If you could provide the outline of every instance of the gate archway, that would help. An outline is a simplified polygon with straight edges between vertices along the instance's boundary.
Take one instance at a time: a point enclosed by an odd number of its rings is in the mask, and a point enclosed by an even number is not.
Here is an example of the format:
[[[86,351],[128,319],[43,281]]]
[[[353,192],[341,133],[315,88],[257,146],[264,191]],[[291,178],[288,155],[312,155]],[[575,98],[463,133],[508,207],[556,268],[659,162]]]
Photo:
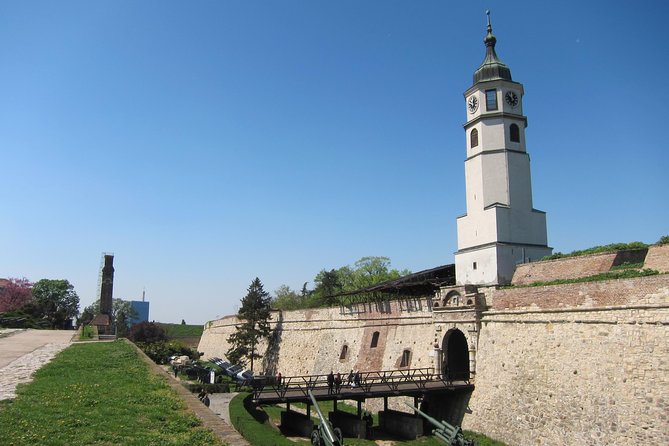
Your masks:
[[[470,372],[469,353],[467,340],[464,334],[459,329],[451,329],[446,333],[442,342],[443,361],[442,366],[442,376],[448,380],[469,380],[470,376]]]

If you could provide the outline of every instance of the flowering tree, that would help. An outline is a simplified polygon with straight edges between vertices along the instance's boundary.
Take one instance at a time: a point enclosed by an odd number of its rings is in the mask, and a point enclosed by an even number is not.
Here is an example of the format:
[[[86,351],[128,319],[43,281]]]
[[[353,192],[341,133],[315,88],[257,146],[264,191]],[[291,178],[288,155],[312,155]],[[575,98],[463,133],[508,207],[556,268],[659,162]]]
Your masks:
[[[0,286],[0,312],[5,312],[20,309],[28,303],[32,301],[32,291],[33,283],[25,278],[20,279],[16,278],[11,278]]]

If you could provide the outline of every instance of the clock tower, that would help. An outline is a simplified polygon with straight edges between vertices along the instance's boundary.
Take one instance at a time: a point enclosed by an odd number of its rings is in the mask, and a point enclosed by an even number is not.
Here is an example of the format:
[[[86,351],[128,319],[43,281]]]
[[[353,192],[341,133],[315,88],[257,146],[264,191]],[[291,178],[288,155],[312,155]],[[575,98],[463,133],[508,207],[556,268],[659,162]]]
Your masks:
[[[501,285],[510,283],[517,264],[539,259],[553,252],[547,243],[546,214],[533,208],[532,199],[529,156],[526,150],[525,137],[527,119],[523,114],[523,85],[512,80],[510,69],[500,60],[495,51],[496,38],[493,33],[488,10],[487,34],[485,38],[486,54],[484,61],[474,74],[472,86],[464,93],[467,121],[464,125],[467,147],[465,165],[466,191],[466,214],[457,219],[458,247],[455,257],[457,284]]]

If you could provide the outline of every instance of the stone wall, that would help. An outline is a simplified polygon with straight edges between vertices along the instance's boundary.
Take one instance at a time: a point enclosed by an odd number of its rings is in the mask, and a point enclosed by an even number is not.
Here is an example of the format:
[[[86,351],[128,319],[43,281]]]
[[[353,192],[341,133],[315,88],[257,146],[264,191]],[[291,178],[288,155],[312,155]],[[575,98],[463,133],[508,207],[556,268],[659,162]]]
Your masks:
[[[281,371],[283,376],[337,372],[397,369],[404,349],[411,351],[411,367],[435,367],[435,348],[450,330],[459,329],[467,339],[475,387],[469,402],[470,413],[464,416],[463,426],[514,445],[669,444],[669,274],[656,276],[564,285],[510,289],[480,288],[477,300],[485,303],[484,311],[463,307],[431,309],[431,299],[406,300],[389,303],[275,313],[276,336],[266,356],[272,359],[256,369]],[[235,317],[227,317],[207,324],[199,346],[206,356],[225,356],[227,337],[234,329]],[[374,331],[379,333],[377,347],[370,347]],[[349,352],[345,358],[339,359],[344,344]],[[379,404],[367,403],[369,410]]]
[[[361,304],[329,308],[280,312],[273,312],[272,328],[276,328],[274,342],[269,344],[265,342],[259,346],[261,351],[273,350],[277,342],[280,347],[270,360],[254,366],[256,374],[265,371],[272,373],[281,372],[283,376],[325,374],[331,371],[348,374],[351,369],[364,371],[397,369],[404,349],[411,350],[411,368],[433,367],[432,357],[433,345],[431,341],[434,333],[431,309],[431,299],[411,299],[389,302]],[[206,325],[198,350],[205,353],[205,357],[216,356],[223,357],[228,349],[227,337],[235,330],[236,317],[230,316],[210,322]],[[372,348],[371,343],[374,332],[379,332],[377,347]],[[344,345],[348,352],[341,358]]]
[[[669,275],[635,279],[510,290],[488,290],[492,308],[483,315],[477,353],[476,389],[469,404],[473,414],[465,417],[463,427],[485,433],[513,445],[549,445],[560,444],[589,445],[637,443],[669,445]]]

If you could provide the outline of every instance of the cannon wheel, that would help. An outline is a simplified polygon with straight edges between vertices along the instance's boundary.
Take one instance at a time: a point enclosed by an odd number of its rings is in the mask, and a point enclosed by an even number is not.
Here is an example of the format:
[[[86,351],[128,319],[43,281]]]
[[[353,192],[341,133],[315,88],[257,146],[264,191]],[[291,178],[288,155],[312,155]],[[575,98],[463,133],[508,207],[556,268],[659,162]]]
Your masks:
[[[336,439],[340,445],[343,445],[343,435],[341,429],[337,427],[338,428],[334,428],[334,435]]]
[[[321,440],[320,435],[318,430],[314,429],[312,432],[311,437],[311,442],[312,446],[321,446]]]

